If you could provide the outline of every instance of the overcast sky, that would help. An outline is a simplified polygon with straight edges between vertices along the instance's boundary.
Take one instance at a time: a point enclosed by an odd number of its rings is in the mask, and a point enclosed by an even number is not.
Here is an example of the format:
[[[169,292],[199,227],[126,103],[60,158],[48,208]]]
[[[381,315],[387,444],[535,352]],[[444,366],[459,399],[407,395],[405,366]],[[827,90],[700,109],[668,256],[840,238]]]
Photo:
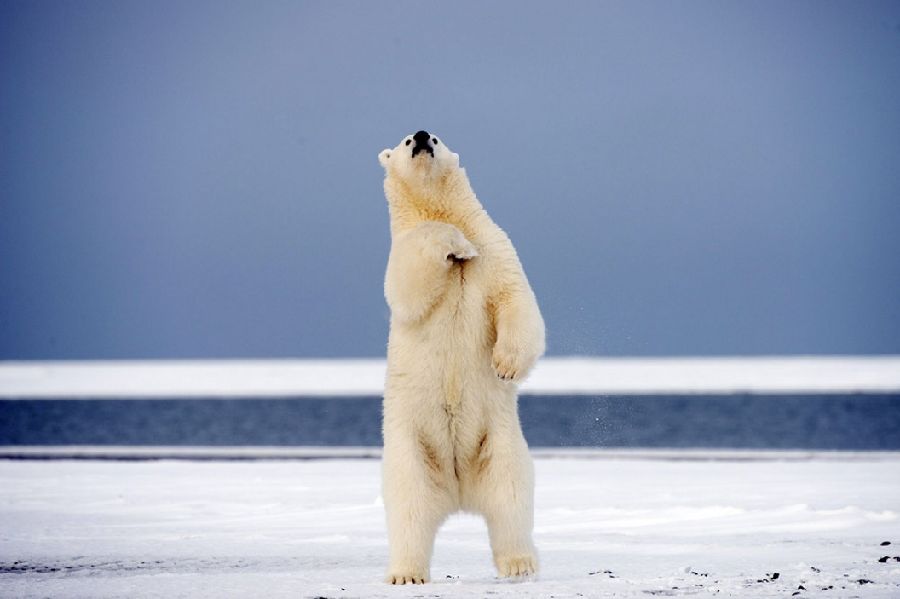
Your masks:
[[[389,321],[381,287],[390,238],[377,153],[418,129],[433,131],[460,155],[480,200],[515,242],[548,324],[550,354],[642,355],[900,353],[900,2],[539,2],[491,3],[357,2],[6,2],[0,11],[0,359],[94,358],[341,357],[383,355]]]

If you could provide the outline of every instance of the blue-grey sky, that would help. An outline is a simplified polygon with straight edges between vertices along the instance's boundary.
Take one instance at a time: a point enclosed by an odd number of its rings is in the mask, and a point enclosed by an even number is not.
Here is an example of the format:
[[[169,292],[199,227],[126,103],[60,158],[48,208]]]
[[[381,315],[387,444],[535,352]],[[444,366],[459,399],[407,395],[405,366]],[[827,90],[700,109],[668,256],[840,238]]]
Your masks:
[[[384,351],[389,320],[381,289],[390,236],[377,152],[417,129],[435,131],[460,157],[483,204],[513,238],[544,312],[551,354],[638,355],[900,353],[900,4],[893,2],[579,2],[437,3],[411,2],[16,2],[0,2],[0,359],[380,356]]]

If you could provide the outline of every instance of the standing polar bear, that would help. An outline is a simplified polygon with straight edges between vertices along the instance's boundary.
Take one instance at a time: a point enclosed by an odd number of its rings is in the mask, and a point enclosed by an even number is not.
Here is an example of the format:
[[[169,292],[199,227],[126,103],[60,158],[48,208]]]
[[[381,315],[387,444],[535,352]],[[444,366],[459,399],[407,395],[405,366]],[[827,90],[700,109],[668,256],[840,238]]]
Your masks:
[[[378,154],[386,173],[384,187],[389,207],[392,244],[386,271],[385,296],[391,312],[384,408],[383,491],[391,553],[386,581],[395,584],[427,582],[436,531],[449,514],[461,510],[479,513],[486,518],[495,565],[501,576],[532,576],[538,568],[533,539],[533,467],[518,418],[516,383],[525,377],[544,350],[544,325],[538,306],[509,237],[488,216],[473,192],[457,157],[436,137],[422,130]]]

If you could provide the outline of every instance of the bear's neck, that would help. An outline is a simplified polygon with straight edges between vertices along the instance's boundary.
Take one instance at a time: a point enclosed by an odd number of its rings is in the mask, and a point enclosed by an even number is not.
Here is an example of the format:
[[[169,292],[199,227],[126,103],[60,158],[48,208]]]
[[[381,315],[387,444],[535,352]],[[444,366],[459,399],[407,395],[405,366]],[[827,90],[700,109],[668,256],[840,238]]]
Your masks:
[[[385,181],[385,192],[389,206],[392,236],[395,236],[425,221],[445,222],[457,226],[470,240],[474,237],[482,221],[488,217],[470,185],[464,170],[461,168],[445,175],[426,191],[414,189],[403,181],[388,177]]]

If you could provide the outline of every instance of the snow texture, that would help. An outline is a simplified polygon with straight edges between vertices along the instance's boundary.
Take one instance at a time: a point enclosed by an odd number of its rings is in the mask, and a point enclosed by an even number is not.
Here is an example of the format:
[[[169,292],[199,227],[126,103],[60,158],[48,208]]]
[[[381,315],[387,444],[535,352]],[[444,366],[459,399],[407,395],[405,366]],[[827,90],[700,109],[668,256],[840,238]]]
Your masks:
[[[360,359],[356,360],[235,360],[129,361],[54,361],[0,362],[0,397],[6,398],[253,397],[316,396],[353,397],[382,394],[385,377],[385,360]],[[521,385],[521,393],[546,395],[615,394],[827,393],[886,393],[900,391],[900,356],[792,356],[782,357],[623,358],[551,357],[540,360],[531,376]]]
[[[833,597],[895,597],[900,595],[900,478],[900,459],[837,461],[693,461],[597,459],[537,459],[536,464],[536,539],[543,568],[537,580],[515,583],[494,578],[484,523],[470,514],[452,517],[439,533],[429,586],[390,587],[381,582],[387,554],[380,490],[380,468],[377,460],[219,461],[0,461],[0,596],[9,597],[499,597],[646,597],[650,596]]]

